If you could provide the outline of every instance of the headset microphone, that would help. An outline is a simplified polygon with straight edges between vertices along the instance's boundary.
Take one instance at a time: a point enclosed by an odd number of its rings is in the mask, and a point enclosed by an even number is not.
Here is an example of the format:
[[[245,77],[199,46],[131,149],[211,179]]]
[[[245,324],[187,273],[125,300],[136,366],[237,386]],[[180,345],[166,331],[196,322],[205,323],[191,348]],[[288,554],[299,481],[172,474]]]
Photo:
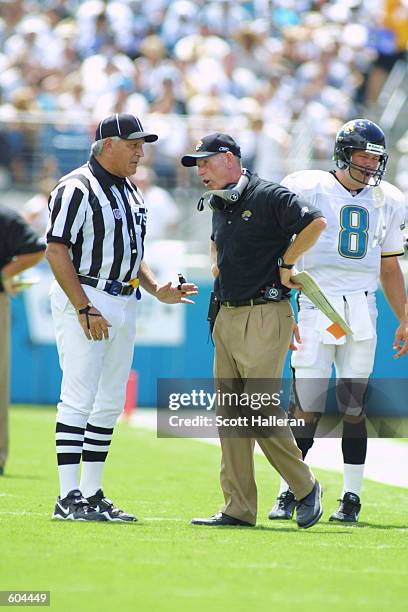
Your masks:
[[[204,203],[206,200],[211,210],[223,210],[230,204],[238,202],[242,196],[249,182],[252,173],[245,168],[243,168],[238,183],[224,189],[218,190],[209,190],[202,195],[197,205],[197,209],[201,212],[204,208]]]

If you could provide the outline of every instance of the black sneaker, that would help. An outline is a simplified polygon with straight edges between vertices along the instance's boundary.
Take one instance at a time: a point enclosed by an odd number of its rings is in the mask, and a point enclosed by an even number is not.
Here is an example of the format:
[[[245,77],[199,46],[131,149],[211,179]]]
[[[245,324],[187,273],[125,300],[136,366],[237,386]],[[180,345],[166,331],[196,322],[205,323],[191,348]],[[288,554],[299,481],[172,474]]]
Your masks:
[[[346,492],[343,497],[343,499],[339,499],[340,505],[337,511],[330,516],[329,521],[336,521],[346,523],[357,523],[361,507],[360,499],[358,495],[351,492]]]
[[[100,513],[109,521],[120,522],[136,522],[137,518],[133,515],[126,513],[122,510],[114,506],[113,502],[109,499],[104,496],[103,492],[100,488],[94,495],[88,498],[88,502]]]
[[[69,492],[65,498],[58,497],[52,517],[52,519],[63,520],[92,521],[106,521],[106,516],[95,510],[83,496],[79,489],[76,489]]]
[[[322,491],[319,483],[316,481],[312,491],[304,498],[297,502],[296,509],[296,518],[298,527],[305,529],[311,527],[319,521],[323,513],[322,500]]]
[[[296,503],[295,497],[292,491],[289,489],[277,497],[277,503],[273,507],[268,515],[269,519],[274,520],[290,520],[292,519]]]

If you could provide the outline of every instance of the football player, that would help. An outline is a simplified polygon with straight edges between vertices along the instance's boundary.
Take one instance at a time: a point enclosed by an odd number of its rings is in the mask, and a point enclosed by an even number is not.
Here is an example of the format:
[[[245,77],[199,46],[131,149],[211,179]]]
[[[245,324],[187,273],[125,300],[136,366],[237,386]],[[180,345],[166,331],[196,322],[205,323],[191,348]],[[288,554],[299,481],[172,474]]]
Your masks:
[[[297,264],[298,269],[309,271],[328,298],[350,325],[354,335],[337,337],[326,331],[331,322],[303,295],[299,295],[299,320],[291,362],[295,380],[296,415],[305,419],[306,425],[293,431],[304,458],[313,444],[319,419],[325,407],[329,379],[334,365],[337,379],[336,390],[338,408],[343,417],[342,448],[344,464],[344,483],[339,509],[330,516],[330,521],[356,523],[361,507],[360,498],[367,444],[367,433],[363,403],[367,382],[373,367],[376,345],[376,323],[377,313],[375,295],[379,279],[386,297],[399,322],[393,344],[396,359],[408,352],[408,317],[405,284],[398,257],[404,253],[402,232],[405,218],[405,197],[395,186],[383,180],[388,158],[384,134],[381,128],[367,119],[356,119],[343,125],[336,136],[333,159],[338,167],[330,171],[308,170],[292,173],[281,182],[284,186],[301,195],[322,211],[327,220],[327,228],[318,241]],[[269,519],[291,519],[295,505],[293,493],[282,479],[277,501],[269,515]]]

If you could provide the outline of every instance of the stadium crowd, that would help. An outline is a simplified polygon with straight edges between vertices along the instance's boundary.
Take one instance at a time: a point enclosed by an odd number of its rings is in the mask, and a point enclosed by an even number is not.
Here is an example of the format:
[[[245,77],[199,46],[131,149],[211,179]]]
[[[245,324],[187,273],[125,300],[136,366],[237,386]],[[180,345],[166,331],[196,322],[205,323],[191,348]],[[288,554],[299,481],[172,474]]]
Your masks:
[[[217,130],[228,119],[230,133],[240,135],[245,165],[270,179],[279,180],[287,171],[283,161],[296,144],[297,125],[305,126],[314,135],[308,152],[314,159],[327,159],[337,127],[375,101],[386,76],[397,59],[404,59],[408,36],[408,0],[148,0],[0,0],[0,145],[0,163],[12,182],[22,185],[70,170],[87,155],[92,130],[101,118],[113,112],[131,112],[153,122],[160,139],[153,148],[153,167],[164,186],[173,186],[183,171],[176,161],[209,126]]]

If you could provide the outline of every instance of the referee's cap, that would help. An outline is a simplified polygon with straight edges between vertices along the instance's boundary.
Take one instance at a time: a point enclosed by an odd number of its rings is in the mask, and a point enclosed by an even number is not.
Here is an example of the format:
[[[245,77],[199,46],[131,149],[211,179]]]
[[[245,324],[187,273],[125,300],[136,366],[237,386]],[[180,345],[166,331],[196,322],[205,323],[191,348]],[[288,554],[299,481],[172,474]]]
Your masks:
[[[204,138],[197,143],[195,153],[183,156],[181,162],[183,166],[190,167],[195,166],[197,159],[209,157],[220,153],[224,153],[229,151],[239,158],[241,157],[241,151],[239,146],[233,138],[227,134],[216,132],[204,137]]]
[[[105,138],[117,136],[121,138],[130,140],[135,139],[143,139],[147,142],[154,142],[158,140],[158,135],[149,132],[145,132],[139,119],[135,116],[131,114],[121,113],[116,113],[104,118],[99,124],[95,133],[95,141],[104,139]]]

